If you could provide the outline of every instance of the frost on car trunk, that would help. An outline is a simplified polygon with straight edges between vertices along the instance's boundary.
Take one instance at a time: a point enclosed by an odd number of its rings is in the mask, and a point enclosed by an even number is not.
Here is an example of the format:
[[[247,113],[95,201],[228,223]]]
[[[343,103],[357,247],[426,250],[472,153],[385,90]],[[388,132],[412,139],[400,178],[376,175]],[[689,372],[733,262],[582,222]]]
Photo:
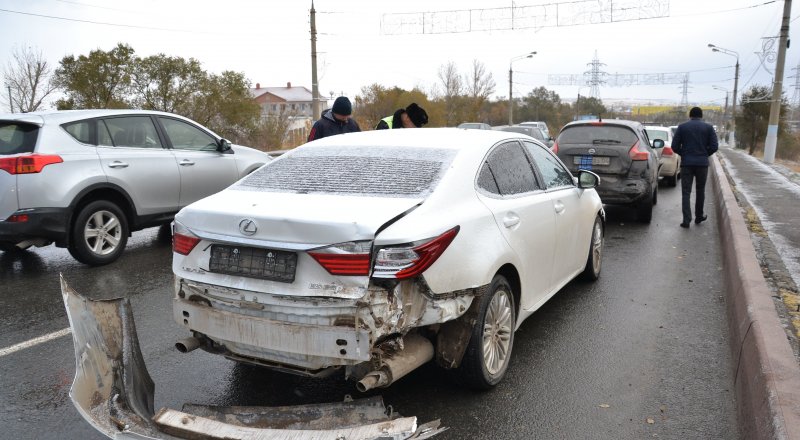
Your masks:
[[[418,427],[416,417],[401,417],[386,410],[380,397],[335,403],[273,408],[259,407],[217,407],[198,405],[184,405],[182,411],[166,408],[154,412],[154,386],[141,353],[130,303],[127,298],[110,300],[90,300],[73,291],[62,277],[61,282],[62,295],[72,330],[76,359],[76,374],[69,394],[80,414],[96,429],[111,439],[174,439],[179,438],[230,439],[393,439],[429,438],[444,430],[437,420]]]

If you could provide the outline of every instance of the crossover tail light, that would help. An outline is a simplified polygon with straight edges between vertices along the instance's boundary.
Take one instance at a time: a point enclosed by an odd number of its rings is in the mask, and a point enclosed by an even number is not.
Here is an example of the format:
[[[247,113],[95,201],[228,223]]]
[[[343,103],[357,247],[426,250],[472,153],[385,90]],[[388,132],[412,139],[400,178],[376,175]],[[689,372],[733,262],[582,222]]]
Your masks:
[[[671,147],[667,146],[664,146],[662,152],[662,156],[671,156],[675,153],[674,152]]]
[[[40,173],[45,166],[57,163],[62,163],[63,159],[57,155],[49,155],[31,154],[29,155],[5,158],[0,158],[0,170],[7,172],[12,175],[21,174],[29,174]]]
[[[387,278],[402,279],[414,277],[420,274],[430,267],[442,254],[451,243],[461,228],[457,226],[436,237],[421,243],[413,243],[407,246],[387,247],[380,249],[377,253],[373,277],[380,278]]]
[[[556,141],[551,148],[551,151],[555,154],[559,153],[558,152],[558,142]]]
[[[649,152],[640,150],[640,143],[637,141],[632,147],[629,152],[630,158],[634,161],[644,161],[648,160],[649,156]]]
[[[353,276],[368,276],[370,269],[370,257],[371,241],[353,242],[341,243],[310,251],[307,253],[332,275]]]

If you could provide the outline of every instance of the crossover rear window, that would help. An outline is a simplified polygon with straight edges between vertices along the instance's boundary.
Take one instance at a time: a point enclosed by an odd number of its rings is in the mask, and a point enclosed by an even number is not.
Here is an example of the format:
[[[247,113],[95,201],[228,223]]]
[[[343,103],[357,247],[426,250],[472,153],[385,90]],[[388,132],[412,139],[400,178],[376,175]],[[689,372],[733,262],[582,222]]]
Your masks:
[[[5,121],[0,121],[0,155],[7,155],[23,153],[30,153],[34,151],[38,135],[39,127],[33,124]]]
[[[390,148],[380,147],[370,148],[316,147],[292,153],[271,162],[250,175],[236,185],[236,189],[281,192],[331,194],[394,197],[423,197],[431,193],[455,157],[455,151],[435,148]]]
[[[630,146],[637,142],[638,138],[636,134],[629,128],[617,125],[603,124],[605,125],[578,125],[565,128],[559,135],[558,140],[558,145],[573,144],[592,144],[596,141],[606,141],[611,144],[616,143],[626,146]]]

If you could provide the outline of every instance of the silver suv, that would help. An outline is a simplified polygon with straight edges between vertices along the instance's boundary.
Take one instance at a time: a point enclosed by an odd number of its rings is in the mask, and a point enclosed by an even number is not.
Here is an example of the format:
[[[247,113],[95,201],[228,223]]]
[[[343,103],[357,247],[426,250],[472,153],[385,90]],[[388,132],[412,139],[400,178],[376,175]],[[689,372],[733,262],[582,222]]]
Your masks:
[[[119,257],[131,232],[148,227],[169,223],[182,207],[225,188],[270,160],[267,154],[248,147],[236,146],[191,120],[170,113],[130,110],[79,110],[0,115],[0,250],[7,251],[51,244],[67,248],[73,257],[84,264],[99,265],[110,263]]]

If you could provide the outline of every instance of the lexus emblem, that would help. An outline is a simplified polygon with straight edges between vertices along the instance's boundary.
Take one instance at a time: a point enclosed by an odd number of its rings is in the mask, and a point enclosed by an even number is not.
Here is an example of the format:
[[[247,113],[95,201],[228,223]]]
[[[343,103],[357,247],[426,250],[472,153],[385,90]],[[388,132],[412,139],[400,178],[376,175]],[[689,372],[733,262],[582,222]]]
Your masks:
[[[250,236],[254,235],[257,231],[257,225],[254,220],[250,219],[242,219],[239,224],[239,230],[243,235]]]
[[[595,154],[596,152],[597,151],[593,148],[591,148],[588,150],[588,154]]]

